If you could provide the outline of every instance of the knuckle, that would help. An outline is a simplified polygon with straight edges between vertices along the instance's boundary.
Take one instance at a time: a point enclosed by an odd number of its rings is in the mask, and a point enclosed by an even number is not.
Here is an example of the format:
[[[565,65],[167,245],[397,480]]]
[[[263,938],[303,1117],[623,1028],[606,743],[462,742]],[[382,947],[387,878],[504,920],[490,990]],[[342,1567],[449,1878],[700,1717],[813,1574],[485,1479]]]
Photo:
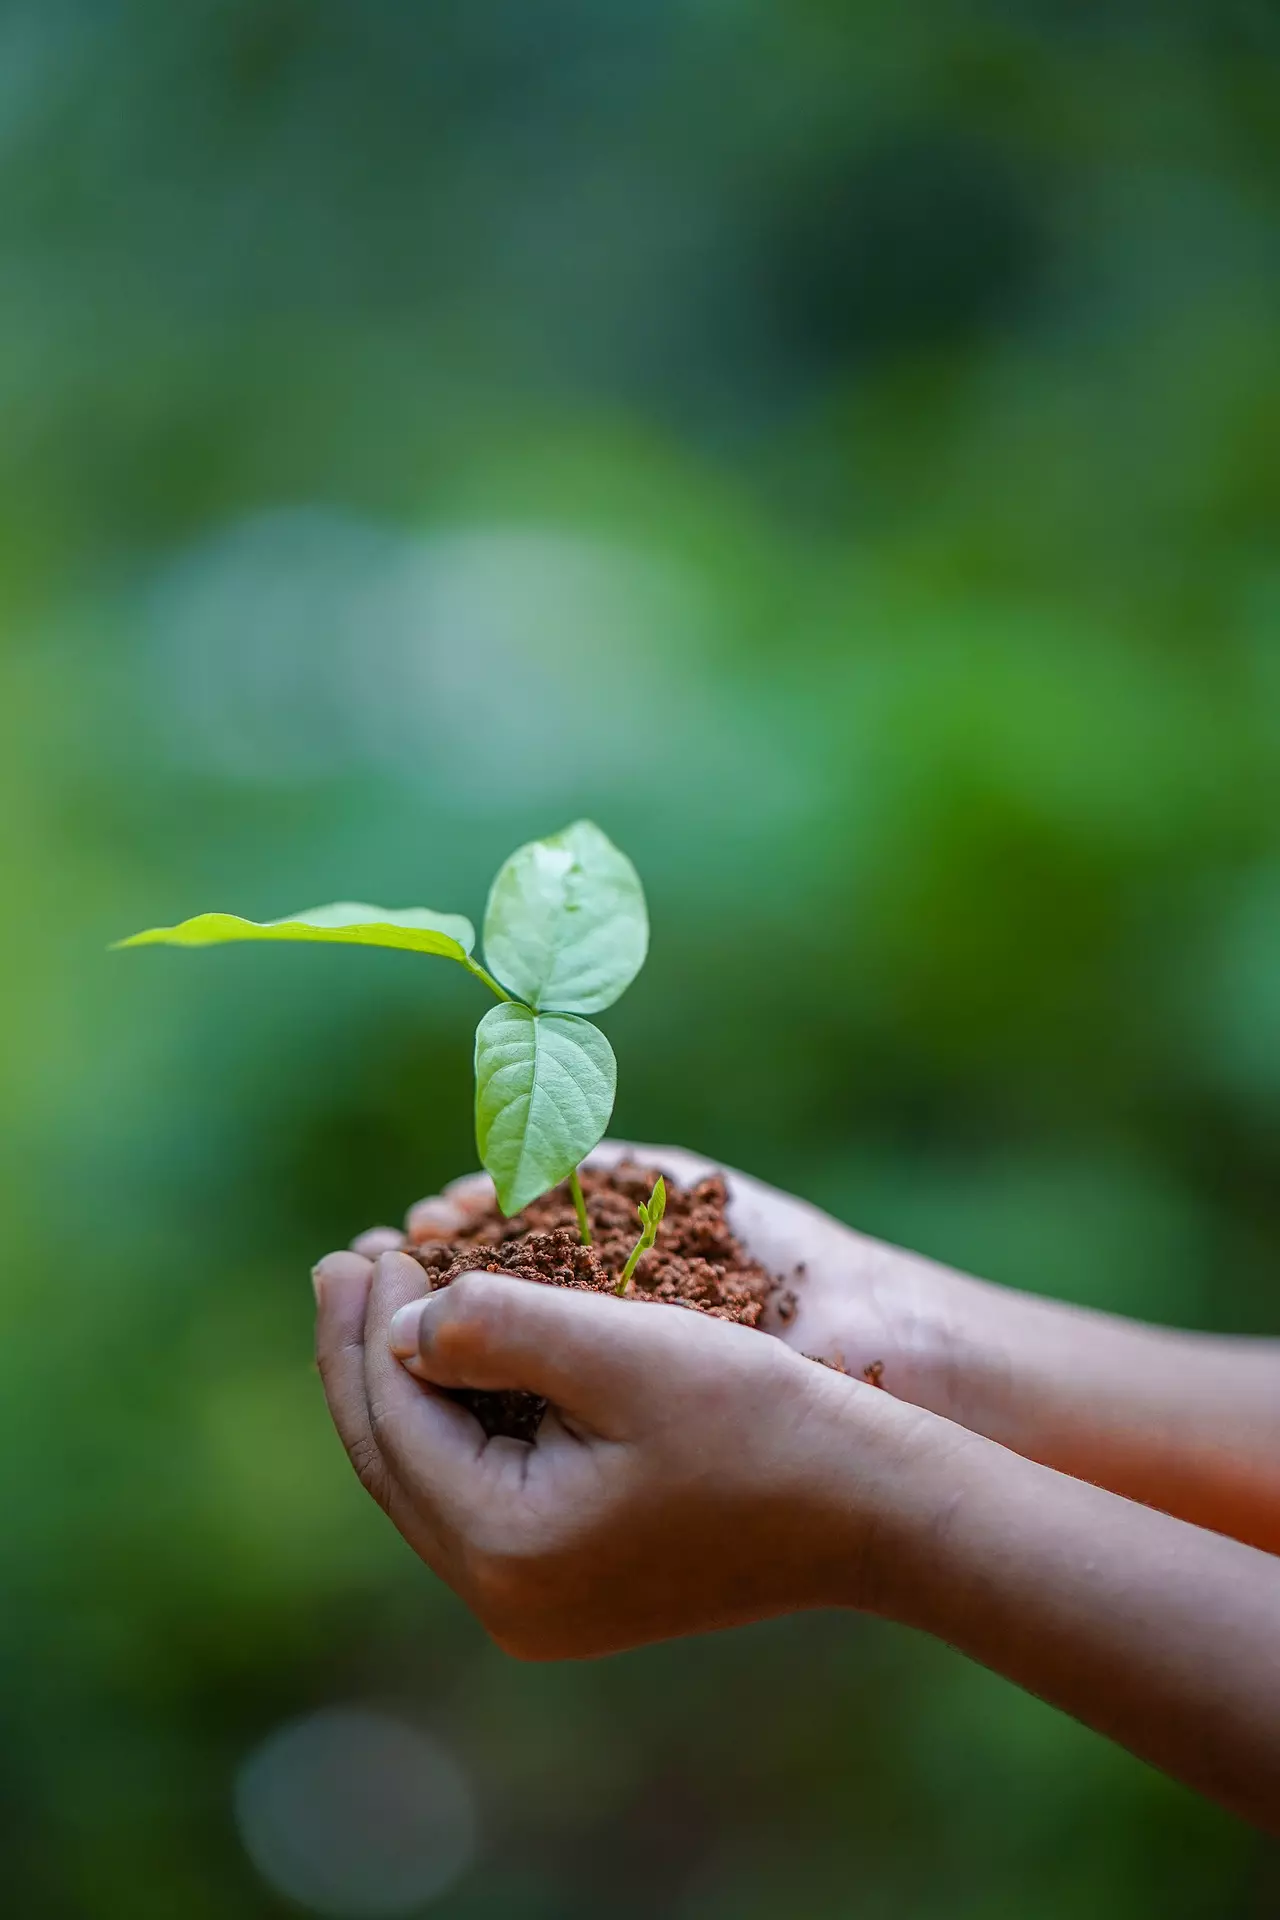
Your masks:
[[[493,1312],[505,1291],[505,1283],[501,1276],[482,1270],[462,1274],[448,1289],[448,1298],[455,1311],[477,1319]]]
[[[361,1484],[380,1506],[386,1507],[388,1489],[386,1473],[381,1453],[373,1434],[359,1434],[347,1444],[347,1451],[351,1464]]]
[[[446,1291],[433,1343],[442,1356],[451,1360],[464,1361],[479,1352],[502,1326],[509,1306],[505,1284],[498,1276],[478,1272],[458,1277]]]
[[[394,1415],[388,1406],[379,1402],[371,1402],[369,1411],[371,1435],[376,1449],[380,1452],[384,1443],[393,1437]]]

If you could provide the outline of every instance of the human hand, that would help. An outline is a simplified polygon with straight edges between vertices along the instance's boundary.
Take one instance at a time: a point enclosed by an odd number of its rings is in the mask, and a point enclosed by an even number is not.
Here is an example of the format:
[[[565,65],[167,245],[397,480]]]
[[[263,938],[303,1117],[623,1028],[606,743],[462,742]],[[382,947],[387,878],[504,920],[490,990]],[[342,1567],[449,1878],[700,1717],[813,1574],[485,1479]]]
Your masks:
[[[380,1229],[317,1268],[318,1355],[333,1416],[359,1475],[413,1547],[468,1603],[501,1646],[524,1658],[583,1657],[802,1608],[842,1604],[874,1610],[936,1634],[1265,1827],[1280,1832],[1280,1714],[1273,1669],[1277,1560],[1141,1504],[1038,1465],[1027,1438],[1089,1442],[1089,1418],[1106,1411],[1106,1368],[1124,1372],[1124,1393],[1110,1396],[1123,1445],[1110,1453],[1131,1478],[1141,1455],[1132,1408],[1134,1377],[1161,1378],[1152,1351],[1168,1356],[1166,1397],[1185,1425],[1196,1377],[1209,1379],[1198,1417],[1215,1445],[1191,1450],[1219,1476],[1201,1495],[1256,1491],[1237,1538],[1264,1541],[1275,1416],[1274,1356],[1264,1343],[1191,1343],[1187,1339],[1013,1295],[881,1248],[745,1176],[729,1175],[734,1225],[756,1258],[776,1270],[806,1264],[789,1338],[803,1347],[858,1324],[893,1351],[895,1288],[918,1280],[927,1312],[958,1312],[964,1340],[981,1339],[985,1292],[997,1342],[1019,1337],[1018,1394],[990,1400],[993,1417],[1016,1430],[1000,1445],[799,1356],[782,1340],[651,1302],[565,1291],[479,1271],[422,1300],[423,1273],[392,1230]],[[523,1389],[551,1402],[535,1444],[493,1437],[440,1389]],[[412,1238],[457,1238],[491,1197],[472,1179],[413,1210]],[[613,1146],[689,1180],[709,1169],[691,1155]],[[895,1389],[911,1381],[909,1340]]]
[[[920,1501],[909,1460],[941,1425],[752,1331],[673,1307],[564,1291],[480,1271],[423,1300],[423,1271],[409,1256],[392,1250],[371,1263],[357,1253],[332,1254],[317,1268],[318,1356],[331,1413],[358,1474],[417,1553],[461,1595],[501,1646],[524,1658],[582,1657],[803,1608],[875,1604],[877,1568]],[[534,1444],[485,1436],[474,1418],[438,1388],[521,1388],[551,1401]]]
[[[720,1170],[728,1182],[728,1219],[750,1255],[784,1282],[764,1328],[796,1351],[832,1361],[854,1376],[874,1378],[893,1396],[1050,1466],[1276,1552],[1280,1487],[1275,1468],[1278,1348],[1171,1333],[990,1284],[869,1239],[795,1197],[679,1149],[609,1141],[591,1157],[604,1165],[624,1157],[658,1167],[687,1184]],[[410,1211],[408,1240],[458,1237],[493,1201],[487,1175],[458,1182]],[[354,1244],[365,1256],[405,1245],[405,1234],[379,1228]]]
[[[824,1359],[856,1377],[872,1378],[899,1397],[956,1418],[963,1385],[956,1377],[960,1357],[992,1341],[1002,1293],[927,1260],[868,1238],[808,1203],[741,1172],[681,1148],[607,1140],[589,1156],[588,1165],[609,1166],[625,1161],[654,1167],[687,1186],[720,1172],[728,1187],[728,1220],[748,1255],[782,1280],[778,1298],[765,1317],[764,1328],[799,1353]],[[459,1179],[409,1210],[404,1231],[379,1226],[358,1237],[352,1249],[368,1259],[415,1244],[461,1236],[493,1203],[493,1188],[487,1174],[479,1173]]]

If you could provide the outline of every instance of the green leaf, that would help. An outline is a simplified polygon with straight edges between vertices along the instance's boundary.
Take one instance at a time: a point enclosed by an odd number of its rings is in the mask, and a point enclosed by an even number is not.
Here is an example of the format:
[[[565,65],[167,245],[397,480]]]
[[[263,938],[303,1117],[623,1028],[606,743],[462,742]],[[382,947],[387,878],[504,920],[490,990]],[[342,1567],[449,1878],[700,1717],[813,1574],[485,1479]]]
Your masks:
[[[172,927],[148,929],[115,944],[122,948],[154,944],[194,947],[253,940],[328,942],[392,948],[445,956],[467,965],[475,937],[470,921],[461,916],[438,913],[428,909],[389,910],[360,903],[336,903],[295,914],[274,922],[258,923],[224,913],[204,913]]]
[[[655,1232],[665,1216],[667,1194],[664,1177],[659,1175],[647,1207],[642,1207],[646,1225],[652,1226]]]
[[[493,1177],[502,1213],[510,1216],[568,1176],[604,1136],[612,1111],[616,1085],[616,1062],[608,1040],[592,1023],[571,1014],[536,1014],[525,1006],[510,1002],[491,1008],[478,1025],[475,1048],[477,1145],[482,1163]]]
[[[647,954],[649,931],[643,888],[633,865],[592,822],[583,820],[550,837],[521,847],[500,869],[490,893],[484,926],[485,961],[505,987],[533,1008],[582,1013],[597,1012],[612,1004],[635,978]]]

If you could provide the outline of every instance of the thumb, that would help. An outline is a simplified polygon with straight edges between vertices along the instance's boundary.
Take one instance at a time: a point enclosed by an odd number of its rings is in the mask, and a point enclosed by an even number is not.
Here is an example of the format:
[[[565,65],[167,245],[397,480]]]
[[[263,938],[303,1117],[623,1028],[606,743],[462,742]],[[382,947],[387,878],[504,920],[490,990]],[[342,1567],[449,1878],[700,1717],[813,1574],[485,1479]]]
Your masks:
[[[516,1389],[538,1394],[608,1438],[623,1438],[633,1425],[629,1415],[652,1390],[654,1378],[688,1358],[689,1339],[699,1337],[701,1317],[679,1308],[557,1288],[501,1274],[480,1271],[462,1275],[446,1289],[398,1311],[389,1328],[390,1345],[417,1376],[441,1387],[492,1390]],[[717,1327],[716,1333],[737,1333],[740,1329]]]

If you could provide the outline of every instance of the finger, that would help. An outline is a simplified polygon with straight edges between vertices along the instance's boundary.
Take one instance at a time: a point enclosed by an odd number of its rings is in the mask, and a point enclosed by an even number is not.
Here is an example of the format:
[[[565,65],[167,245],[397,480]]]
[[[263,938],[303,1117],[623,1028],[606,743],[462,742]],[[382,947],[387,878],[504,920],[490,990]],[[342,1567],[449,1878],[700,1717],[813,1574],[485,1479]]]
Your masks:
[[[634,1430],[636,1412],[651,1394],[654,1380],[686,1367],[702,1341],[758,1340],[753,1332],[677,1308],[561,1289],[488,1272],[472,1272],[424,1300],[409,1302],[397,1311],[388,1329],[389,1348],[401,1358],[415,1357],[421,1376],[443,1387],[522,1390],[538,1394],[603,1437],[621,1439]]]
[[[405,1234],[399,1230],[385,1226],[376,1226],[359,1235],[351,1244],[351,1251],[373,1262],[384,1252],[402,1250],[405,1244]]]
[[[609,1171],[624,1162],[633,1162],[644,1167],[652,1167],[683,1185],[692,1185],[722,1170],[716,1163],[688,1150],[677,1147],[608,1139],[600,1143],[587,1157],[584,1165]]]
[[[406,1217],[406,1234],[409,1245],[417,1245],[454,1239],[467,1230],[470,1218],[463,1209],[442,1195],[428,1197],[413,1205]]]
[[[450,1181],[441,1194],[426,1197],[409,1210],[406,1220],[408,1243],[416,1245],[451,1239],[470,1230],[479,1218],[492,1209],[495,1199],[494,1183],[487,1173],[479,1172]]]
[[[465,1409],[441,1396],[433,1387],[411,1377],[391,1353],[390,1324],[398,1311],[421,1296],[424,1278],[421,1266],[408,1254],[392,1252],[381,1257],[375,1267],[370,1290],[363,1358],[364,1386],[372,1433],[394,1476],[414,1492],[420,1511],[425,1501],[428,1521],[437,1531],[450,1503],[464,1497],[485,1437],[478,1423]]]
[[[492,1209],[496,1199],[493,1180],[487,1172],[478,1171],[448,1182],[441,1196],[461,1212],[470,1222]]]
[[[317,1304],[316,1356],[330,1413],[357,1475],[379,1504],[386,1506],[388,1498],[387,1477],[372,1432],[364,1380],[364,1334],[367,1305],[373,1269],[369,1261],[350,1251],[327,1254],[312,1271]]]

